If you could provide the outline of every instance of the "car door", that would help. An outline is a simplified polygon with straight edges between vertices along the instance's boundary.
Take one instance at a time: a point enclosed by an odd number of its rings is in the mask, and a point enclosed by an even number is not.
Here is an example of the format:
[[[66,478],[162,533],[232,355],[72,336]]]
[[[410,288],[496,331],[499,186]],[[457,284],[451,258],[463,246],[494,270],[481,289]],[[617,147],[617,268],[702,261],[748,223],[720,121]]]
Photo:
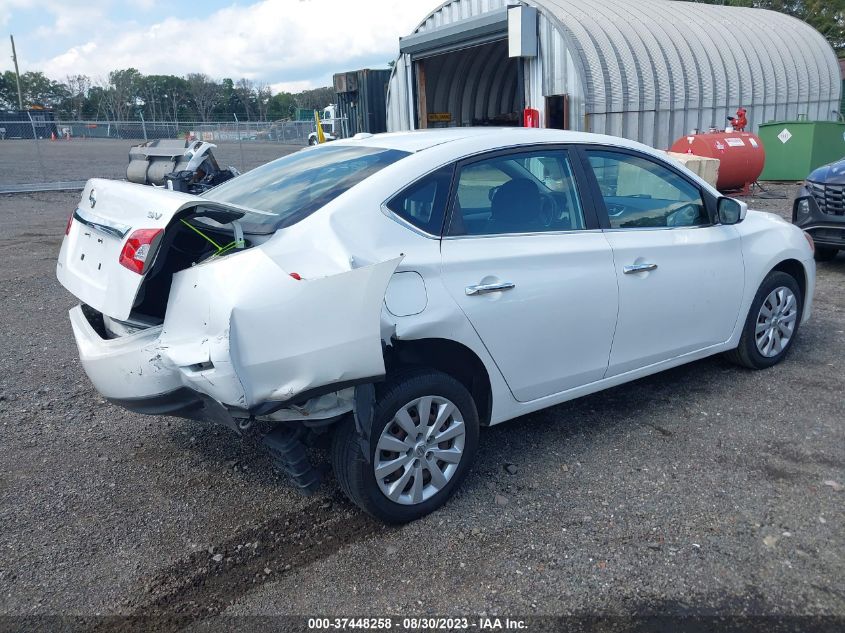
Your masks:
[[[715,224],[715,199],[673,166],[642,153],[612,148],[588,148],[583,151],[591,173],[594,198],[601,203],[599,216],[612,249],[619,288],[619,315],[608,368],[608,377],[670,359],[725,342],[733,334],[743,296],[744,270],[740,236],[735,227]]]
[[[606,371],[617,313],[617,287],[611,250],[597,223],[594,210],[579,195],[584,175],[565,147],[485,154],[459,164],[450,203],[450,215],[441,245],[442,280],[481,338],[517,400],[530,401],[601,379]]]

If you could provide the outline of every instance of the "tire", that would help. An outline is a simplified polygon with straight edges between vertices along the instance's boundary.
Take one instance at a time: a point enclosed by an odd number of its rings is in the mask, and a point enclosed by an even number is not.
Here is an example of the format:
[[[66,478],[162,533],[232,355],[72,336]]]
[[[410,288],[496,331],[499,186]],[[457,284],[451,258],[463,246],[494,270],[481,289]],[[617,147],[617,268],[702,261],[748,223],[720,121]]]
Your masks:
[[[833,260],[837,256],[839,249],[832,247],[816,246],[814,256],[815,260],[819,262],[825,262]]]
[[[317,139],[314,137],[309,137],[308,142],[308,144],[309,146],[313,146],[317,144]]]
[[[752,369],[765,369],[778,363],[787,355],[797,335],[803,312],[803,298],[797,281],[789,274],[774,270],[764,280],[754,298],[745,323],[738,347],[726,354],[727,359],[736,364]],[[771,313],[768,317],[765,313],[766,309]],[[791,294],[793,302],[787,297]],[[788,336],[785,334],[791,326]],[[758,326],[762,329],[758,334]]]
[[[350,500],[374,517],[388,523],[406,523],[422,517],[441,507],[452,495],[469,471],[477,450],[479,431],[479,421],[474,401],[463,385],[447,374],[430,370],[414,370],[396,378],[386,384],[377,398],[370,437],[370,455],[365,460],[354,422],[350,417],[339,424],[333,438],[332,465],[341,488]],[[415,426],[414,415],[420,400],[432,397],[431,416],[450,410],[449,404],[455,408],[435,429],[432,424]],[[452,435],[437,445],[424,437],[417,441],[424,429]],[[396,419],[402,410],[410,414],[401,418],[405,426],[419,433],[413,440]],[[386,475],[379,480],[375,470],[379,463]],[[441,475],[435,478],[431,463]],[[439,460],[435,454],[446,457],[451,461]],[[390,490],[395,490],[393,500],[387,495]],[[391,461],[401,465],[391,470]],[[402,450],[385,450],[384,445]]]

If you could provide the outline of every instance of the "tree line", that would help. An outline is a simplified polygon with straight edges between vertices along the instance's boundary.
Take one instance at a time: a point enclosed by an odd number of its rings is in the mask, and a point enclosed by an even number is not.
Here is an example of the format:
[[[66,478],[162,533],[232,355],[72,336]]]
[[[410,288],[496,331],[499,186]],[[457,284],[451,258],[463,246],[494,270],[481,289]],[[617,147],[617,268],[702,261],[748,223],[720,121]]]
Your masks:
[[[135,68],[111,71],[105,79],[95,80],[86,75],[70,75],[63,81],[52,80],[40,71],[24,72],[20,77],[22,100],[25,108],[40,107],[53,109],[61,119],[90,119],[122,121],[143,119],[173,121],[207,121],[232,120],[234,116],[243,121],[272,121],[293,118],[297,108],[321,109],[335,99],[334,90],[329,87],[306,90],[298,93],[280,92],[275,94],[267,84],[244,78],[236,80],[225,78],[219,81],[200,73],[192,73],[183,77],[172,75],[144,75]],[[18,93],[14,71],[0,73],[0,109],[18,109]]]
[[[845,57],[845,0],[695,0],[706,4],[727,5],[768,9],[784,13],[800,19],[808,23],[825,36],[839,57]]]

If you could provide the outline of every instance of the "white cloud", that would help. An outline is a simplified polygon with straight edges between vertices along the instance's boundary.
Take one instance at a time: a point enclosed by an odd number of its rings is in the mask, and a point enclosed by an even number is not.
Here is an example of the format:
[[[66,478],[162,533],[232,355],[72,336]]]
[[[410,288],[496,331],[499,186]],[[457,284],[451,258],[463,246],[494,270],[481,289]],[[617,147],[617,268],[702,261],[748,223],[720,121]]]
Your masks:
[[[295,93],[315,87],[313,80],[300,80],[302,81],[280,82],[269,84],[273,94],[277,94],[281,92],[286,92]]]
[[[77,3],[69,3],[64,0],[2,0],[8,8],[9,18],[13,17],[13,10],[22,10],[32,13],[37,12],[40,16],[52,18],[52,22],[42,24],[34,30],[34,36],[41,38],[47,38],[61,36],[72,36],[79,33],[92,33],[92,25],[96,25],[96,30],[105,30],[108,25],[107,17],[112,0],[89,0]]]
[[[76,36],[76,34],[84,34],[88,37],[99,32],[108,32],[110,25],[107,18],[108,7],[103,3],[94,2],[73,6],[63,2],[47,2],[44,7],[53,14],[54,18],[53,24],[40,27],[36,32],[37,36],[44,38],[63,36]]]
[[[10,22],[13,16],[14,10],[22,8],[31,8],[32,2],[31,0],[0,0],[0,27],[4,26]]]
[[[74,46],[54,59],[55,66],[62,68],[71,68],[78,64],[82,60],[95,55],[97,50],[97,44],[92,41],[79,46]],[[73,74],[69,72],[65,74]]]
[[[207,15],[189,19],[166,18],[150,25],[101,23],[81,30],[82,41],[60,54],[30,63],[30,67],[43,69],[46,74],[57,79],[80,73],[103,78],[111,69],[134,67],[146,74],[162,73],[183,75],[192,72],[203,72],[214,77],[245,77],[287,89],[326,85],[334,72],[355,69],[365,63],[383,68],[398,53],[398,38],[409,33],[426,14],[439,4],[439,0],[263,0],[248,6],[231,6]],[[66,11],[50,28],[67,32],[71,18]],[[101,6],[96,0],[90,4],[91,13],[99,13],[102,20]]]

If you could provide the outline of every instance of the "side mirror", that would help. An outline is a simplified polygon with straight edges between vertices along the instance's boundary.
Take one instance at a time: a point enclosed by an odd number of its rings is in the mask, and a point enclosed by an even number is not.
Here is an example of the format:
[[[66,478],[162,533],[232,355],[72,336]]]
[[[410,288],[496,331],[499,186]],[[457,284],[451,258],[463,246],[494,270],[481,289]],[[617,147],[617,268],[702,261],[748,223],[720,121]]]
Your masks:
[[[746,203],[740,201],[732,198],[723,197],[718,199],[717,211],[719,222],[724,225],[733,225],[742,221],[746,216],[748,208]]]

